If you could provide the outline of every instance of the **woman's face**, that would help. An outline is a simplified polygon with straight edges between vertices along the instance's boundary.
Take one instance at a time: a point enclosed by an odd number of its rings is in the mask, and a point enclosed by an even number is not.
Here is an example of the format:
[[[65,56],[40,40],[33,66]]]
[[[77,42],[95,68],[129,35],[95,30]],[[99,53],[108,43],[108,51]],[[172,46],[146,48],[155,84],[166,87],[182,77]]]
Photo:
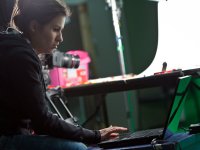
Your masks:
[[[65,16],[61,15],[58,15],[47,24],[46,24],[42,26],[37,22],[35,21],[33,21],[30,28],[31,28],[30,37],[31,44],[38,54],[45,53],[51,53],[53,49],[56,49],[59,44],[63,41],[62,32],[63,29],[65,24]]]

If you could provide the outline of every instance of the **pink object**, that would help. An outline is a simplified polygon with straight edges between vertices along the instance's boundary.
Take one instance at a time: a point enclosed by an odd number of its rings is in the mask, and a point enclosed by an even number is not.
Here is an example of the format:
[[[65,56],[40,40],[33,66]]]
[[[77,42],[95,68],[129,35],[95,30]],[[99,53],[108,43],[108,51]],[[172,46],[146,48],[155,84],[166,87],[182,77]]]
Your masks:
[[[88,81],[89,75],[89,64],[91,60],[87,52],[86,51],[78,50],[73,50],[66,52],[69,54],[78,55],[80,58],[80,64],[78,68],[77,69],[73,68],[72,69],[64,68],[59,68],[55,67],[51,70],[50,70],[51,86],[55,86],[68,87],[77,85],[82,84]]]

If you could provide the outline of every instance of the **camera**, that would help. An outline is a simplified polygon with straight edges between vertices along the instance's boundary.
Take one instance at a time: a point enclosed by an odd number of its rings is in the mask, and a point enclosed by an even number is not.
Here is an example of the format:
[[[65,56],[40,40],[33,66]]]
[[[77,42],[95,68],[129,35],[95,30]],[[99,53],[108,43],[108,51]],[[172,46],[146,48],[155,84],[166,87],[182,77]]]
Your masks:
[[[53,67],[64,68],[78,68],[80,64],[80,59],[78,55],[74,55],[61,52],[59,50],[55,49],[51,54],[44,54],[39,56],[41,61],[43,67],[44,65],[45,69],[52,69]]]

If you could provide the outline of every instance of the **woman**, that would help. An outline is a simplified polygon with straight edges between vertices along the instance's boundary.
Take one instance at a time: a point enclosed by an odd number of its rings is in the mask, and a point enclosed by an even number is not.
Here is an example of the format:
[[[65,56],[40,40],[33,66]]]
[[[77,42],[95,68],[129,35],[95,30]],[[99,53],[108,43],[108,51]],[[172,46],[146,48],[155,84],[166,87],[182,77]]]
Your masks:
[[[0,34],[0,82],[1,80],[0,89],[0,150],[6,150],[10,149],[15,150],[63,150],[84,149],[88,148],[82,143],[90,144],[94,144],[117,136],[119,131],[124,131],[128,128],[118,127],[110,127],[99,130],[90,130],[77,126],[71,125],[60,119],[49,111],[46,103],[45,84],[43,78],[41,66],[38,54],[49,53],[59,45],[63,41],[62,32],[67,17],[69,17],[69,10],[64,2],[60,0],[17,0],[11,19],[11,28]]]

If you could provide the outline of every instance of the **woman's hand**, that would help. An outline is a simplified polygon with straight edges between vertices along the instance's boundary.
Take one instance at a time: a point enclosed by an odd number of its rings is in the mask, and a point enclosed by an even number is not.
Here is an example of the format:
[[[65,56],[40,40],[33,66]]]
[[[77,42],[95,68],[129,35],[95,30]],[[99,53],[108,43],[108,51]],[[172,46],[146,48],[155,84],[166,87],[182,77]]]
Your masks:
[[[122,127],[114,126],[110,126],[110,127],[99,130],[101,135],[101,141],[102,141],[118,137],[119,133],[117,132],[126,131],[129,129]]]

